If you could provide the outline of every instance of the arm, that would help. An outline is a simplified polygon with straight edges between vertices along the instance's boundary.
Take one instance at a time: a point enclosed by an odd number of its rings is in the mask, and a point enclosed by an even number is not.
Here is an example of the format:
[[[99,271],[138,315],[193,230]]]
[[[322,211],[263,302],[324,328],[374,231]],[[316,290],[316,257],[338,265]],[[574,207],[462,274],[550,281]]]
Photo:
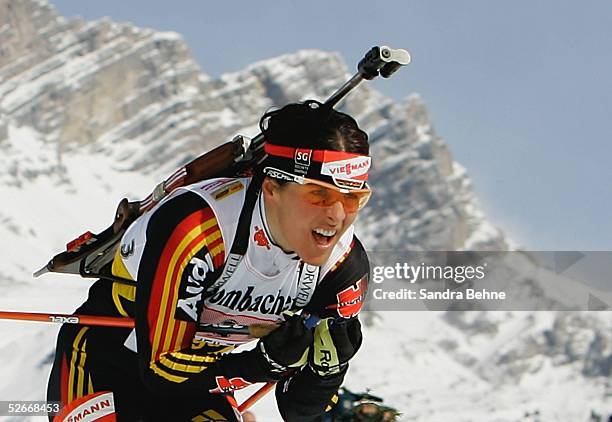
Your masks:
[[[276,387],[276,397],[280,413],[286,421],[295,422],[310,421],[329,410],[348,370],[348,362],[360,347],[362,340],[361,327],[357,317],[363,303],[365,296],[369,271],[369,264],[364,249],[356,238],[351,251],[337,267],[324,276],[306,310],[307,312],[319,315],[324,318],[321,324],[315,329],[313,345],[310,352],[308,364],[291,376],[283,378]]]
[[[256,350],[235,354],[221,354],[228,351],[224,346],[207,344],[203,345],[193,341],[204,300],[203,294],[207,286],[216,278],[217,272],[223,265],[226,251],[214,212],[200,196],[190,191],[171,198],[154,211],[146,227],[146,241],[138,267],[135,312],[139,364],[142,379],[151,390],[167,394],[196,394],[237,389],[253,382],[274,380],[264,356]]]

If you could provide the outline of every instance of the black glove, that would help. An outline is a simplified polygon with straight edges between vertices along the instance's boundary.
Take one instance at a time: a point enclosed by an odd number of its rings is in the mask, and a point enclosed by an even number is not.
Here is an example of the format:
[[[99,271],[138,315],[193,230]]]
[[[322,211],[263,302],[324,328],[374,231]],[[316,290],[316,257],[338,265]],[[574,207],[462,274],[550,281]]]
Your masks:
[[[360,347],[362,342],[361,326],[359,321],[356,317],[348,320],[339,320],[331,318],[321,320],[320,324],[315,328],[313,347],[309,356],[309,365],[314,373],[324,377],[341,373],[347,366],[349,360],[353,357]]]
[[[283,373],[292,368],[296,368],[305,365],[307,361],[308,351],[313,341],[313,329],[307,328],[302,317],[298,315],[289,315],[285,315],[286,320],[276,329],[261,339],[258,344],[258,348],[270,366],[271,372],[278,373]]]

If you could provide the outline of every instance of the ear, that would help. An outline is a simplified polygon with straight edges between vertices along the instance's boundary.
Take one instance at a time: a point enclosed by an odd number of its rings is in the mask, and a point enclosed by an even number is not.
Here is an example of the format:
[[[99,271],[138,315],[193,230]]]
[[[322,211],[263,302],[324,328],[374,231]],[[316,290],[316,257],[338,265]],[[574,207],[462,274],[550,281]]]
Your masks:
[[[278,183],[273,179],[269,177],[265,177],[262,184],[262,191],[265,197],[270,198],[272,198],[277,192],[280,187]]]

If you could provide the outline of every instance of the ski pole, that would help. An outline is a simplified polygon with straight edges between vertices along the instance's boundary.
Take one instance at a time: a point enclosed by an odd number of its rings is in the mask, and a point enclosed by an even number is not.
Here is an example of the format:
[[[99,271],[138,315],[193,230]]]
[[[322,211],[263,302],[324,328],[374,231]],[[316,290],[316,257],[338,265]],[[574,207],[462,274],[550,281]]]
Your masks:
[[[42,313],[28,312],[0,311],[0,319],[26,321],[54,323],[65,324],[63,323],[96,326],[101,326],[125,328],[135,328],[135,323],[133,318],[72,314]],[[224,335],[235,334],[250,335],[255,338],[259,338],[269,333],[275,325],[270,323],[268,328],[262,325],[256,325],[251,328],[247,326],[229,326],[206,324],[198,324],[198,330],[214,334]]]
[[[134,328],[134,320],[129,318],[100,316],[47,313],[21,312],[5,311],[0,311],[0,319],[43,322],[64,324],[64,323],[88,325],[130,328]]]
[[[276,383],[272,382],[268,382],[260,388],[248,398],[244,402],[238,406],[237,410],[241,413],[245,412],[247,410],[254,404],[269,392],[274,387]]]
[[[24,312],[8,311],[0,311],[0,319],[11,320],[41,322],[64,324],[63,323],[126,328],[134,328],[135,323],[132,318],[69,314]],[[274,387],[275,383],[269,381],[237,407],[241,413],[249,408],[269,392]],[[199,328],[201,328],[208,332],[225,335],[230,334],[249,334],[248,327],[217,327],[202,324]],[[261,333],[253,333],[258,335],[253,337],[260,337]]]
[[[26,312],[8,311],[0,311],[0,319],[11,320],[56,323],[62,324],[66,323],[73,324],[127,328],[135,328],[135,322],[133,318],[100,316],[91,315],[47,313]],[[243,326],[216,326],[208,324],[199,324],[198,328],[209,333],[225,335],[232,334],[249,334],[254,337],[258,338],[267,335],[275,325],[270,323],[268,328],[258,324],[253,330]],[[242,413],[249,408],[264,396],[275,386],[275,382],[268,382],[237,407],[238,411]],[[304,323],[307,327],[312,328],[317,325],[320,320],[316,315],[305,315]]]
[[[135,328],[135,322],[133,318],[74,314],[45,313],[10,311],[0,311],[0,320],[13,320],[67,324],[77,324],[95,326],[103,326],[125,328]],[[223,335],[236,334],[249,335],[254,338],[260,338],[265,336],[278,326],[275,324],[255,324],[250,326],[230,325],[219,325],[199,323],[198,330],[204,332]],[[317,325],[320,320],[316,315],[305,315],[304,322],[308,328],[312,328]]]
[[[268,382],[264,385],[238,406],[237,410],[241,413],[245,412],[248,409],[260,399],[268,393],[277,384],[274,382]],[[303,322],[306,327],[312,329],[317,326],[321,322],[321,318],[316,315],[312,314],[303,313]]]

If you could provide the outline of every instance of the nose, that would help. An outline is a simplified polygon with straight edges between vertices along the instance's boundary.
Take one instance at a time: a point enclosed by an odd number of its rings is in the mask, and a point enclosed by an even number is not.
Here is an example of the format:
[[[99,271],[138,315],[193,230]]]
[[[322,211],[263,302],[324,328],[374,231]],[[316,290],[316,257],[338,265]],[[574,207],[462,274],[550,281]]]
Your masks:
[[[327,216],[335,222],[340,222],[344,220],[346,216],[346,212],[345,212],[343,203],[340,201],[336,201],[331,205],[326,208],[326,212]]]

